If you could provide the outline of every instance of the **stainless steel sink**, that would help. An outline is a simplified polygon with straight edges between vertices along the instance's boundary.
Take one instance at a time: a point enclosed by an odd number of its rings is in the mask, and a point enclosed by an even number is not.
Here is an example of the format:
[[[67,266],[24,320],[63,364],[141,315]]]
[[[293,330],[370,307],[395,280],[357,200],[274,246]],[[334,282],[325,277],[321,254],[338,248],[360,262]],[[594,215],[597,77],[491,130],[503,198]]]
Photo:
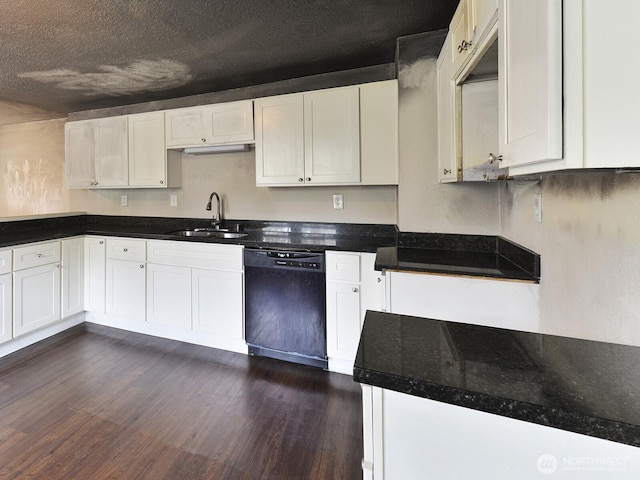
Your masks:
[[[192,230],[180,230],[169,232],[168,235],[174,235],[190,237],[196,237],[217,238],[228,239],[241,238],[247,236],[247,233],[241,232],[234,232],[222,230],[206,229],[196,229]]]

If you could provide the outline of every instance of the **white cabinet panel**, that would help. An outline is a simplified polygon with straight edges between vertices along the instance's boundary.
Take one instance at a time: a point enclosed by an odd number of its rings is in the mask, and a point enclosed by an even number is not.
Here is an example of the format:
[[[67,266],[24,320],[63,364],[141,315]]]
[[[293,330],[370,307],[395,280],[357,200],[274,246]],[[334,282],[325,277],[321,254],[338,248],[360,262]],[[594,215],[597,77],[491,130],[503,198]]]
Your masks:
[[[160,265],[149,263],[147,267],[147,322],[191,330],[191,268],[176,266]]]
[[[516,281],[494,280],[477,277],[466,277],[396,272],[392,271],[386,273],[390,297],[389,312],[443,320],[533,332],[539,332],[540,309],[539,304],[539,284]]]
[[[145,321],[146,305],[146,265],[142,262],[108,259],[107,264],[106,287],[106,312],[109,314],[137,321]]]
[[[254,103],[255,108],[256,166],[256,185],[279,185],[304,183],[304,105],[302,93],[257,99]]]
[[[244,319],[243,274],[239,272],[234,272],[200,269],[192,269],[193,330],[239,339],[244,338]]]
[[[242,271],[243,267],[243,247],[234,245],[198,243],[193,243],[170,241],[147,241],[147,260],[152,263],[170,265],[175,265],[216,269]]]
[[[84,280],[85,310],[100,313],[105,313],[106,299],[106,240],[101,237],[85,237],[85,273]]]
[[[21,270],[37,266],[40,266],[60,261],[60,242],[55,242],[35,243],[20,247],[16,247],[13,251],[13,266],[14,270]]]
[[[359,284],[344,284],[332,282],[328,282],[326,287],[327,303],[327,353],[328,357],[346,358],[351,359],[355,357],[361,331],[360,288]]]
[[[112,237],[107,239],[107,245],[106,256],[110,259],[116,259],[140,262],[146,262],[146,241],[141,239],[121,238]]]
[[[79,121],[65,123],[65,171],[66,187],[71,188],[77,187],[88,188],[96,183],[95,157],[95,142],[94,123],[90,121]]]
[[[328,281],[334,281],[356,283],[360,283],[360,260],[361,258],[359,253],[343,252],[338,252],[328,251],[325,256],[325,266],[326,276]]]
[[[12,278],[11,274],[0,275],[0,344],[11,339],[13,335],[12,322],[12,299],[13,295],[12,288]]]
[[[398,183],[398,83],[396,79],[387,81],[375,82],[360,85],[360,137],[361,181],[362,185],[390,185]]]
[[[500,0],[499,9],[499,97],[502,102],[499,121],[500,147],[504,167],[519,166],[542,161],[562,158],[563,150],[562,121],[562,2],[558,0],[538,0],[534,2],[515,2]]]
[[[61,317],[65,318],[84,311],[84,239],[81,237],[62,240],[61,285],[62,302],[61,305]]]
[[[14,272],[14,313],[13,317],[14,325],[14,336],[18,336],[60,320],[61,316],[61,298],[60,265],[56,263],[30,268]]]
[[[454,112],[453,108],[454,102],[455,87],[453,81],[453,64],[451,55],[451,36],[447,35],[446,39],[437,62],[438,88],[438,178],[441,183],[450,182],[459,180],[457,155],[454,143],[454,131],[456,130],[454,122]]]
[[[0,274],[10,273],[12,270],[12,249],[7,249],[5,250],[0,250]]]
[[[360,183],[360,135],[359,90],[356,86],[351,88],[331,89],[304,94],[305,169],[305,183],[316,184]]]
[[[170,110],[165,112],[166,126],[166,148],[179,148],[251,142],[254,140],[253,120],[253,104],[251,100]]]

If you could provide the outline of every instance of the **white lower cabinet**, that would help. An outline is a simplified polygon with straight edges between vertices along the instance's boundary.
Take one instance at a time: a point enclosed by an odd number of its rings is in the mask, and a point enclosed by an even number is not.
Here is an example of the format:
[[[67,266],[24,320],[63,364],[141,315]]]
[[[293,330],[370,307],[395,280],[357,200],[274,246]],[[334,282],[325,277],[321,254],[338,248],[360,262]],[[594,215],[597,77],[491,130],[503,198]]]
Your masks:
[[[9,272],[8,274],[0,275],[0,343],[6,342],[13,337],[12,322],[12,280],[11,275]]]
[[[327,331],[327,353],[329,361],[329,370],[347,374],[352,374],[355,357],[365,314],[367,310],[384,311],[385,287],[384,278],[381,273],[374,270],[375,254],[371,253],[343,252],[327,251],[325,255],[326,276],[327,280],[326,289],[327,300],[326,305]]]
[[[148,263],[147,268],[147,322],[179,328],[191,329],[191,293],[192,289],[191,280],[191,268],[182,266],[160,265]]]
[[[61,308],[61,317],[65,318],[84,311],[84,237],[69,238],[62,241],[61,286],[61,293],[62,297]]]
[[[186,335],[183,339],[191,339],[190,335],[213,346],[235,350],[242,350],[246,348],[244,341],[244,305],[243,246],[232,245],[163,241],[148,241],[147,246],[147,321],[153,325],[179,328]]]
[[[60,264],[54,263],[14,272],[14,336],[18,336],[37,329],[57,321],[61,319],[61,297]]]
[[[106,314],[136,321],[145,321],[146,315],[146,241],[138,239],[118,238],[108,238],[106,244],[107,248],[106,297]]]
[[[192,269],[192,304],[193,330],[238,339],[244,339],[243,290],[243,272],[200,269]]]
[[[429,479],[475,479],[480,480],[513,479],[531,480],[545,477],[556,478],[636,479],[640,473],[640,448],[597,438],[418,397],[363,384],[363,429],[364,443],[363,476],[364,480]]]
[[[539,296],[540,284],[529,282],[471,277],[390,271],[386,273],[388,302],[388,311],[392,313],[417,316],[421,317],[517,330],[535,332],[539,332],[540,314]]]
[[[105,313],[106,297],[106,239],[103,237],[95,237],[85,236],[84,255],[84,307],[85,311],[101,313]]]

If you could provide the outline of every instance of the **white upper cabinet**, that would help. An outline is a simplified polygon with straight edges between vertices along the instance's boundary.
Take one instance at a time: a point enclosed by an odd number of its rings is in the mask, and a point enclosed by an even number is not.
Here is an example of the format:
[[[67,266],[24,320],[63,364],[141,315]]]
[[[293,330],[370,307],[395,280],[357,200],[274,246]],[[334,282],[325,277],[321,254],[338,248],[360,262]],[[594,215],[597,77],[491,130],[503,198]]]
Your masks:
[[[377,185],[397,184],[398,144],[397,118],[398,114],[398,88],[395,80],[336,88],[256,99],[254,103],[255,110],[256,164],[256,185],[264,186],[330,185],[334,184]]]
[[[509,167],[529,164],[546,160],[561,159],[563,151],[562,122],[562,2],[558,0],[537,0],[533,2],[517,2],[501,0],[499,11],[499,97],[502,102],[499,119],[500,150],[503,157],[503,166]]]
[[[360,132],[359,89],[355,87],[342,88],[325,90],[304,94],[304,127],[305,149],[305,183],[316,184],[360,183]]]
[[[498,0],[470,0],[472,12],[471,32],[472,44],[475,46],[480,43],[488,32],[490,27],[496,20],[498,13]]]
[[[176,152],[168,153],[165,147],[165,127],[164,112],[151,112],[132,115],[128,117],[129,151],[129,185],[136,187],[163,188],[180,186],[181,174],[180,164],[176,164]]]
[[[255,107],[256,167],[256,185],[280,185],[303,184],[304,180],[304,105],[302,93],[257,99],[254,103]]]
[[[449,27],[451,37],[452,49],[451,47],[452,69],[454,73],[459,71],[466,63],[469,59],[472,49],[472,42],[471,19],[472,13],[470,0],[460,0],[460,2]]]
[[[166,132],[166,148],[180,148],[252,142],[254,141],[253,115],[253,104],[251,100],[170,110],[165,112]]]
[[[66,183],[68,188],[100,188],[124,186],[128,185],[128,159],[127,116],[120,116],[83,121],[70,122],[65,125],[65,149]]]
[[[446,38],[437,62],[438,102],[438,176],[440,183],[450,182],[459,180],[458,169],[458,164],[454,148],[454,122],[453,97],[455,90],[455,86],[453,82],[453,63],[451,54],[452,42],[450,33]]]

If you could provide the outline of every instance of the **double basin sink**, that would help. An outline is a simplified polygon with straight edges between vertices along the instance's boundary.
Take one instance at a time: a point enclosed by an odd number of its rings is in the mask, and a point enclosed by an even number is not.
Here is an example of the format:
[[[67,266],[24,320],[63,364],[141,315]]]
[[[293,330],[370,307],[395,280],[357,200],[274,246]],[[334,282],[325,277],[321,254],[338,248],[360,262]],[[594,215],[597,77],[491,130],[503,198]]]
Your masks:
[[[168,232],[168,235],[173,235],[189,237],[195,237],[216,238],[227,239],[242,238],[248,235],[246,232],[233,231],[226,229],[200,228],[188,229]]]

